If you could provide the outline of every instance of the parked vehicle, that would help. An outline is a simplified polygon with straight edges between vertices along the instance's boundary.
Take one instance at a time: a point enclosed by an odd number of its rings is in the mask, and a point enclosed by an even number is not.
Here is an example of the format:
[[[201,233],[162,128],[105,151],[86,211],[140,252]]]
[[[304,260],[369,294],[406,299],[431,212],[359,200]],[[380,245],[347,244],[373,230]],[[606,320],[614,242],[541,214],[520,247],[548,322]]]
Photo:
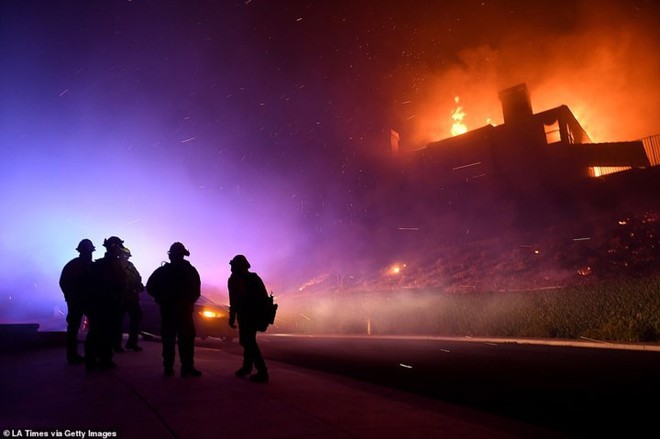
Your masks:
[[[204,339],[209,337],[218,338],[226,342],[231,342],[234,338],[238,338],[238,333],[237,329],[231,328],[228,323],[229,317],[229,306],[218,304],[205,296],[201,296],[194,305],[193,318],[197,337]],[[140,303],[143,313],[143,319],[140,328],[141,335],[146,338],[152,337],[159,337],[161,333],[161,321],[159,308],[151,296],[144,292],[140,294]],[[84,341],[87,333],[88,323],[86,317],[83,320],[79,333],[79,340]],[[128,316],[124,316],[124,332],[128,331]]]
[[[229,307],[226,305],[217,304],[210,299],[202,295],[195,304],[193,314],[193,318],[197,337],[204,339],[208,337],[218,338],[223,340],[229,342],[238,337],[238,331],[230,327],[228,323],[229,317]],[[154,301],[152,297],[144,292],[140,294],[140,304],[144,314],[141,326],[141,332],[143,336],[159,336],[161,332],[161,324],[159,307]],[[126,326],[128,318],[125,318],[124,325]]]

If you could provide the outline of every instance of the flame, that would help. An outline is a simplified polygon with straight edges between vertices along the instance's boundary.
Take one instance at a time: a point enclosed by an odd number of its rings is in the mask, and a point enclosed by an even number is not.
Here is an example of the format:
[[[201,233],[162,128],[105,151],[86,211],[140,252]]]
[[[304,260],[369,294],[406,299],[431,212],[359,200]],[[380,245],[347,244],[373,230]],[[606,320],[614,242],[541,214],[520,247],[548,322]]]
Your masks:
[[[454,101],[457,106],[451,113],[451,117],[453,121],[451,129],[451,135],[455,136],[466,133],[468,131],[467,127],[463,122],[464,116],[465,118],[465,113],[462,106],[458,105],[460,100],[459,96],[455,96]]]

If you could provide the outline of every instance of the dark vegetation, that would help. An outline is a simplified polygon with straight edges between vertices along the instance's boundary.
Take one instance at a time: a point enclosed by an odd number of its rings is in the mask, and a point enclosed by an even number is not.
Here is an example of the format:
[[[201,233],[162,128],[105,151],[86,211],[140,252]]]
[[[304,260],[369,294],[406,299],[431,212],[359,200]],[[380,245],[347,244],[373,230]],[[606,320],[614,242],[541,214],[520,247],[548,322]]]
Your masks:
[[[319,333],[465,336],[574,339],[585,338],[606,341],[635,342],[660,342],[660,275],[648,278],[620,280],[573,286],[549,290],[523,291],[473,292],[462,294],[450,294],[437,291],[393,291],[363,294],[349,297],[339,294],[291,301],[284,299],[275,331]]]

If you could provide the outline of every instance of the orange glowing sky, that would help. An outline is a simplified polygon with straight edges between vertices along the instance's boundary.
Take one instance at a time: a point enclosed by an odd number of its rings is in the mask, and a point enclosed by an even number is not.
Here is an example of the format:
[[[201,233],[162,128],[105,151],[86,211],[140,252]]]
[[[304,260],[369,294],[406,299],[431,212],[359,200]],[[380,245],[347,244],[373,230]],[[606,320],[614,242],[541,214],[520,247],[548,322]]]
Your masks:
[[[529,88],[534,114],[566,104],[595,142],[632,140],[660,133],[660,92],[659,28],[656,16],[648,16],[645,10],[616,2],[581,2],[576,12],[578,25],[565,32],[553,34],[536,33],[532,28],[520,28],[503,38],[497,45],[487,44],[469,47],[459,53],[459,62],[420,80],[418,97],[401,104],[403,123],[402,145],[412,149],[452,136],[453,114],[459,106],[464,114],[462,121],[469,131],[491,123],[495,125],[503,123],[498,90],[525,82]]]

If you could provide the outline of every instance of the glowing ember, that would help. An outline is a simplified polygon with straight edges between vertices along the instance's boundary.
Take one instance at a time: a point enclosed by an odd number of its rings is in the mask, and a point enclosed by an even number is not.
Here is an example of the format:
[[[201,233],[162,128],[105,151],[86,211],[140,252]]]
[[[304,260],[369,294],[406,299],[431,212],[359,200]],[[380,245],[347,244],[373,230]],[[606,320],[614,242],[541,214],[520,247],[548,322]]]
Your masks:
[[[457,106],[451,113],[451,117],[453,121],[451,132],[452,136],[454,136],[466,133],[468,131],[467,126],[462,122],[465,116],[465,112],[463,111],[463,107],[459,105],[459,97],[457,96],[453,99]]]
[[[406,264],[395,264],[391,266],[387,269],[387,274],[392,275],[397,275],[401,273],[402,271],[406,266]]]
[[[578,274],[582,276],[588,276],[593,273],[591,267],[587,266],[578,270]]]

